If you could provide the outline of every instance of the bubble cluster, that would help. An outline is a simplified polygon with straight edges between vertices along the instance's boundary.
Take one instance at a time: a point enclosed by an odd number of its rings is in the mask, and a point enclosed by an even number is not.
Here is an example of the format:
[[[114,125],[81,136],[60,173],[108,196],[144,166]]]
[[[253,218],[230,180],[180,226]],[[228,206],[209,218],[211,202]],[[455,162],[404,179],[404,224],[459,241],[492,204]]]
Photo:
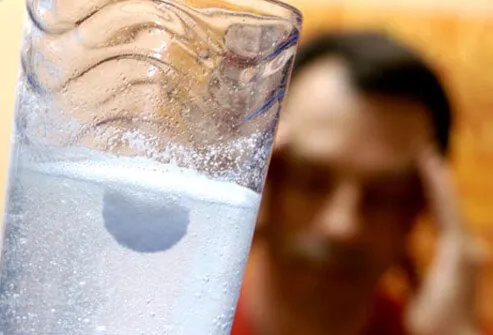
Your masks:
[[[196,169],[211,175],[223,175],[226,169],[242,178],[236,181],[260,190],[263,180],[263,172],[248,173],[249,167],[256,166],[263,171],[286,87],[298,37],[298,27],[288,18],[228,11],[223,9],[173,1],[125,0],[79,0],[54,2],[30,0],[27,5],[32,21],[23,55],[23,67],[28,80],[18,118],[30,141],[50,145],[81,146],[124,156],[144,156],[168,163],[178,162],[181,166]],[[262,157],[254,157],[260,151]]]

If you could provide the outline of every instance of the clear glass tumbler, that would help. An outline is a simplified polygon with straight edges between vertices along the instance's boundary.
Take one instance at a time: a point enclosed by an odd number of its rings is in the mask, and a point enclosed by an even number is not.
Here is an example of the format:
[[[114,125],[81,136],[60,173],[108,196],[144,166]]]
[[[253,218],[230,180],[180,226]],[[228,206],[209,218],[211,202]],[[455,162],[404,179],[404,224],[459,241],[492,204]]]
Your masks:
[[[7,202],[3,231],[0,276],[0,335],[103,335],[227,334],[230,330],[245,263],[250,245],[277,121],[288,83],[298,40],[301,16],[295,9],[274,0],[27,0],[28,17],[22,52],[22,70],[19,83]]]

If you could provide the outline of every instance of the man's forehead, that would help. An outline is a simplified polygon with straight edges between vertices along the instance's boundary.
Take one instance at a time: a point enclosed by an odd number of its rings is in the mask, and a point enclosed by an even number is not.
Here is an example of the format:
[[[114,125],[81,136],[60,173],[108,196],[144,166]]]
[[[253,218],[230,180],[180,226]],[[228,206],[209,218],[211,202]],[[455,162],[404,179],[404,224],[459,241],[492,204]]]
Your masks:
[[[410,123],[420,123],[420,127],[429,129],[429,114],[424,106],[418,102],[388,94],[367,94],[359,92],[352,82],[351,76],[347,63],[339,58],[328,56],[312,63],[298,73],[291,85],[290,94],[288,95],[286,108],[283,112],[283,118],[297,122],[319,123],[319,121],[336,122],[352,122],[356,119],[370,121],[374,124],[388,124],[392,126],[411,125]]]
[[[290,128],[290,143],[297,154],[311,161],[356,168],[370,172],[379,172],[398,173],[409,170],[413,162],[417,143],[424,141],[429,135],[426,110],[419,104],[399,98],[380,96],[367,96],[360,94],[352,87],[347,69],[343,62],[336,59],[324,59],[303,70],[295,80],[285,115]]]
[[[314,62],[301,71],[293,81],[291,85],[290,92],[287,99],[287,107],[284,113],[287,118],[300,121],[328,116],[322,108],[318,108],[320,104],[326,105],[330,103],[332,108],[336,109],[341,106],[347,106],[356,103],[356,95],[350,81],[349,73],[345,64],[342,60],[332,57],[327,57]]]

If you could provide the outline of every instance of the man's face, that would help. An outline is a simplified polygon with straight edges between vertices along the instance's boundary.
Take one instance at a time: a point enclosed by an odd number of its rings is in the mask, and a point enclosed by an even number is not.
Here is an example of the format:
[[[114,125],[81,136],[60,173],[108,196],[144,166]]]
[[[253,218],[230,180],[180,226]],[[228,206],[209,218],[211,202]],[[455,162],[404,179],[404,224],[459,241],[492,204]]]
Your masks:
[[[333,59],[323,59],[299,72],[292,84],[280,128],[280,141],[286,144],[273,158],[262,214],[267,220],[266,230],[277,266],[293,280],[294,288],[332,288],[353,290],[374,285],[382,274],[402,257],[406,237],[422,205],[420,182],[414,163],[417,146],[428,133],[427,113],[420,105],[403,99],[359,94],[351,85],[345,64]]]

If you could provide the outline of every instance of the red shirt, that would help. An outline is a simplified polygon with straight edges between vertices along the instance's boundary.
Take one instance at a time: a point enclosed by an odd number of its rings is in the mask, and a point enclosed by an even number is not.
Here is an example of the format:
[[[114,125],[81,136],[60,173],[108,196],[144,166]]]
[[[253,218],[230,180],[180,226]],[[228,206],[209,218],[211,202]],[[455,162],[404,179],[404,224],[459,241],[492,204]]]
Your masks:
[[[403,324],[403,309],[401,304],[386,296],[383,295],[377,299],[374,312],[366,329],[363,333],[365,335],[406,335]],[[245,313],[244,306],[241,298],[240,298],[231,335],[254,335],[249,320]]]
[[[401,303],[385,295],[381,295],[376,301],[375,308],[369,323],[361,335],[407,335],[403,324],[403,317],[404,309]],[[245,313],[244,306],[240,297],[231,335],[254,335],[249,320]],[[493,328],[483,334],[487,335],[493,335]]]

